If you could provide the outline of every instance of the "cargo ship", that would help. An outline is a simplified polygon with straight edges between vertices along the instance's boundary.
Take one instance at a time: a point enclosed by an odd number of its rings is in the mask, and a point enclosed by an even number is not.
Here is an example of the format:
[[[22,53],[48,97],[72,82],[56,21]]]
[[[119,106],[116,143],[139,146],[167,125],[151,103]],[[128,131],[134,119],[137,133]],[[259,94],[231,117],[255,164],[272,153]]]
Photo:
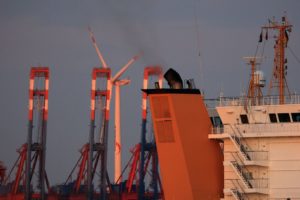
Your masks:
[[[262,72],[257,70],[257,66],[262,58],[257,56],[249,57],[246,58],[251,66],[251,76],[247,94],[243,96],[231,98],[221,97],[214,102],[216,107],[210,109],[211,118],[214,126],[208,139],[220,141],[224,155],[223,168],[224,166],[224,199],[233,199],[237,200],[254,199],[300,199],[300,122],[300,96],[295,94],[291,94],[288,89],[286,76],[287,72],[287,59],[285,55],[285,49],[287,45],[292,27],[289,23],[286,17],[282,17],[282,22],[277,22],[271,19],[267,25],[262,27],[262,32],[260,36],[259,42],[268,39],[268,32],[272,31],[276,31],[274,49],[275,53],[273,73],[269,88],[269,95],[262,95],[262,88],[266,85]],[[272,90],[276,90],[278,95],[271,95]]]

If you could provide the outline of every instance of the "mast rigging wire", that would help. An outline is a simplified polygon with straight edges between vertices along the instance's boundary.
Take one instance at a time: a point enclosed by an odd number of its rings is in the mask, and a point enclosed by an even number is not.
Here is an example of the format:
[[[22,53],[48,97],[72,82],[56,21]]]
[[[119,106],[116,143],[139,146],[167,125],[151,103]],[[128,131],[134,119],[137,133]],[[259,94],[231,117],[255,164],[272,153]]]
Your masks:
[[[199,20],[197,5],[197,0],[194,0],[194,4],[193,8],[194,6],[193,12],[194,10],[194,23],[195,27],[196,39],[197,47],[196,47],[198,51],[198,59],[197,59],[199,63],[200,75],[199,80],[200,78],[200,84],[203,85],[203,76],[204,78],[203,74],[204,72],[203,67],[203,63],[201,58],[200,45],[200,31],[199,22],[198,18]]]
[[[299,64],[300,64],[300,60],[294,52],[289,46],[287,46],[289,50]]]

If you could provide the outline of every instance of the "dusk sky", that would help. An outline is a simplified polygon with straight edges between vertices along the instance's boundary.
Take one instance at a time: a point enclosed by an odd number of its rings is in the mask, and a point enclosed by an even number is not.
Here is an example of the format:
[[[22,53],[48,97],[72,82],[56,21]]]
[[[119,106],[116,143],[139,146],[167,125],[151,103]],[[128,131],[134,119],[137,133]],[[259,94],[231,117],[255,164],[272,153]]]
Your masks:
[[[227,96],[239,96],[247,87],[250,69],[242,58],[254,55],[262,25],[266,24],[274,15],[279,21],[286,11],[289,22],[294,26],[291,33],[287,51],[288,65],[288,80],[290,91],[300,93],[299,77],[300,73],[300,0],[253,0],[249,1],[227,0],[90,0],[59,0],[43,1],[31,0],[23,1],[1,0],[0,5],[0,110],[0,159],[10,169],[18,156],[16,149],[26,142],[27,132],[27,125],[29,74],[31,66],[50,66],[49,113],[47,136],[47,153],[46,168],[51,184],[64,182],[80,155],[78,151],[88,140],[91,79],[92,67],[100,67],[100,63],[88,34],[88,25],[92,29],[104,58],[114,74],[136,54],[143,51],[143,57],[133,64],[123,77],[131,79],[131,83],[121,89],[121,111],[123,151],[123,167],[130,157],[129,149],[139,142],[141,127],[141,91],[144,66],[160,64],[165,70],[171,67],[180,73],[183,79],[194,78],[197,87],[204,91],[205,98],[217,98],[222,91]],[[260,66],[269,83],[273,58],[274,32],[269,32],[270,38],[265,45],[264,54],[265,58]],[[109,133],[109,172],[112,176],[113,161],[114,107],[112,103],[112,109]]]

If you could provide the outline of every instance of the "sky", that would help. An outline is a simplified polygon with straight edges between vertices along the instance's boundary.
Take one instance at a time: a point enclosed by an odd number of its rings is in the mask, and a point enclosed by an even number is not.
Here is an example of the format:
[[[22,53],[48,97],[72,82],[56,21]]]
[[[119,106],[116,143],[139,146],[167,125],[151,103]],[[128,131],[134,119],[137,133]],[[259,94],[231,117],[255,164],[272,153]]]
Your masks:
[[[254,56],[261,28],[273,16],[279,20],[286,11],[288,19],[293,26],[287,51],[288,65],[288,80],[290,91],[299,93],[300,55],[300,1],[296,0],[253,0],[249,1],[227,0],[121,0],[64,0],[39,1],[35,0],[22,1],[2,0],[0,4],[0,111],[0,158],[9,169],[17,158],[16,149],[26,142],[27,126],[29,74],[31,66],[50,66],[49,112],[47,138],[46,168],[51,184],[63,183],[80,155],[78,151],[88,140],[91,76],[92,67],[100,67],[100,63],[88,34],[88,25],[92,28],[102,54],[114,74],[136,54],[143,51],[143,56],[122,76],[131,80],[130,84],[121,88],[121,116],[123,167],[130,158],[130,148],[139,142],[141,127],[141,91],[144,66],[161,65],[165,70],[171,67],[180,73],[183,79],[194,79],[197,87],[202,90],[206,98],[217,98],[221,91],[226,96],[237,96],[246,91],[250,69],[242,58],[246,56]],[[273,42],[271,38],[265,45],[264,54],[265,58],[260,67],[265,73],[268,82],[271,78],[269,74],[272,69]],[[113,167],[113,116],[114,107],[113,104],[109,132],[109,173],[112,177]]]

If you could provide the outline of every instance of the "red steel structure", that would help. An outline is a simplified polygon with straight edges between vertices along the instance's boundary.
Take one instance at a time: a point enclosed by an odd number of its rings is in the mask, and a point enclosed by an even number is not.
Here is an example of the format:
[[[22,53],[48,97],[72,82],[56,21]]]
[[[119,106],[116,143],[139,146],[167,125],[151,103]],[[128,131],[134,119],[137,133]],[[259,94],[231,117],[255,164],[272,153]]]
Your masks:
[[[91,200],[96,198],[107,199],[107,187],[110,187],[110,182],[107,173],[107,148],[108,132],[110,105],[111,90],[112,86],[111,81],[111,72],[110,68],[94,68],[92,72],[91,103],[90,101],[90,126],[89,143],[85,144],[81,150],[81,157],[80,157],[68,178],[65,184],[66,186],[69,182],[76,167],[79,168],[77,174],[76,180],[72,185],[71,194],[67,195],[70,200],[75,200],[86,199]],[[95,174],[100,174],[100,178],[97,184],[100,187],[94,189],[95,181],[94,180]],[[99,128],[99,134],[95,137],[96,128]],[[95,189],[100,189],[98,194]],[[103,83],[106,85],[103,88]],[[95,140],[96,137],[98,141]]]
[[[110,113],[110,105],[112,88],[111,79],[111,72],[110,68],[94,68],[92,74],[92,79],[91,102],[91,111],[90,116],[91,120],[90,125],[89,153],[88,168],[88,200],[93,200],[93,187],[92,189],[94,171],[96,170],[99,157],[100,159],[100,199],[103,200],[107,199],[107,191],[106,191],[108,179],[107,170],[107,152],[108,132]],[[98,127],[101,127],[99,142],[95,142],[95,134],[96,104],[96,100],[105,99],[105,104],[103,112],[102,107],[98,108],[98,113],[102,119],[102,124],[99,119]],[[106,78],[106,89],[97,89],[97,80],[97,79]],[[95,153],[95,159],[94,156],[94,151]]]
[[[142,126],[141,143],[137,144],[131,151],[132,155],[130,159],[124,169],[123,169],[121,177],[127,168],[129,167],[129,171],[127,181],[116,184],[118,191],[113,191],[113,196],[110,196],[110,199],[117,200],[135,200],[139,199],[143,200],[152,199],[163,199],[163,193],[160,179],[158,169],[158,160],[155,142],[146,140],[147,118],[147,94],[143,92],[142,95]],[[161,88],[162,84],[163,72],[161,66],[149,66],[144,69],[143,89],[148,89],[149,82],[149,78],[153,76],[157,76],[157,82],[155,82],[155,87]],[[147,192],[145,188],[145,183],[146,175],[150,175],[150,177],[146,179],[149,183]],[[159,185],[160,190],[161,191],[157,190]]]
[[[2,185],[2,183],[3,183],[6,176],[6,168],[3,162],[1,160],[0,163],[0,185]]]
[[[3,181],[1,185],[1,187],[4,192],[1,194],[0,199],[3,200],[11,200],[15,199],[16,200],[20,199],[24,199],[25,176],[25,165],[27,153],[27,145],[25,142],[17,152],[19,153],[19,157],[18,158],[14,164],[8,175]],[[13,180],[13,181],[10,182],[10,178],[13,172],[17,173],[16,174]]]
[[[147,142],[146,138],[146,134],[147,130],[146,131],[147,123],[147,95],[144,91],[143,93],[142,100],[142,123],[141,140],[139,170],[138,199],[140,200],[145,199],[145,180],[144,182],[145,174],[145,164],[146,156],[145,152],[148,151],[152,157],[153,158],[152,163],[156,163],[156,165],[153,165],[153,169],[152,173],[154,177],[153,181],[154,185],[153,184],[154,192],[154,199],[157,199],[158,192],[157,183],[156,185],[158,178],[159,180],[158,173],[158,165],[157,158],[156,147],[154,142]],[[156,82],[156,87],[161,88],[162,86],[163,75],[163,71],[161,67],[159,66],[149,66],[144,69],[143,90],[148,89],[149,79],[149,77],[153,76],[157,76],[158,82]]]
[[[145,158],[145,164],[142,170],[144,179],[147,174],[148,174],[152,177],[150,177],[151,181],[150,184],[153,190],[153,191],[144,192],[143,197],[143,199],[163,199],[163,190],[158,170],[158,161],[156,147],[152,144],[147,146],[148,148],[146,149]],[[122,194],[121,197],[122,200],[134,200],[138,199],[138,192],[134,186],[138,186],[139,184],[139,179],[138,175],[140,171],[139,167],[141,159],[140,160],[141,154],[141,144],[138,144],[131,150],[132,156],[127,165],[128,166],[130,166],[130,170],[128,176],[128,178],[126,182],[125,189]],[[159,186],[160,190],[159,192],[157,186]]]
[[[46,145],[46,134],[48,114],[48,100],[49,78],[49,67],[32,67],[30,72],[29,93],[28,132],[27,139],[27,143],[23,144],[19,151],[19,157],[10,171],[8,176],[4,181],[4,183],[7,187],[7,192],[4,199],[11,200],[25,199],[26,200],[39,199],[43,200],[56,198],[55,197],[45,193],[50,193],[50,188],[45,169]],[[10,184],[9,181],[12,172],[16,170],[16,174],[14,179]],[[34,177],[37,173],[36,181]]]
[[[45,167],[46,145],[46,134],[48,114],[48,100],[49,78],[49,67],[32,67],[30,74],[29,103],[29,122],[28,126],[27,147],[26,167],[25,178],[26,182],[25,191],[25,200],[29,200],[32,199],[32,177],[36,170],[36,165],[39,161],[38,176],[38,183],[40,191],[39,193],[42,200],[46,199],[45,194],[46,174]],[[38,139],[35,142],[33,139],[33,127],[37,127],[37,131],[36,129]],[[35,121],[34,116],[36,119]]]
[[[275,54],[273,72],[273,76],[270,82],[269,90],[269,94],[270,94],[273,87],[277,88],[279,97],[280,104],[284,104],[285,100],[285,94],[290,95],[286,78],[287,72],[287,60],[285,54],[285,48],[287,48],[287,46],[289,38],[289,34],[292,30],[292,26],[288,21],[286,16],[283,16],[281,22],[278,22],[273,19],[274,20],[269,20],[269,25],[265,26],[262,27],[262,31],[265,30],[266,34],[265,38],[267,41],[268,37],[268,30],[274,30],[278,32],[276,36],[275,37],[275,44],[274,46]],[[262,40],[262,32],[260,36],[260,43]],[[287,93],[286,91],[287,88]]]

